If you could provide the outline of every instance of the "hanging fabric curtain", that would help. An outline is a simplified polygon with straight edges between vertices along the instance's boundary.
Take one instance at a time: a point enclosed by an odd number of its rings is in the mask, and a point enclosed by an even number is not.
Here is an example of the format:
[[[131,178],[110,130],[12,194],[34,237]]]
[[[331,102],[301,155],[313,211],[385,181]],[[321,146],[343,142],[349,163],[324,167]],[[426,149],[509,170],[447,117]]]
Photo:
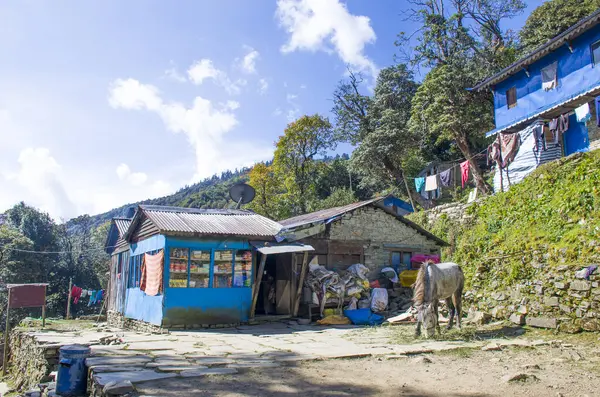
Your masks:
[[[163,274],[163,267],[164,251],[162,250],[154,255],[144,254],[143,260],[145,271],[145,277],[143,282],[145,293],[150,296],[155,296],[162,292]]]
[[[469,162],[467,159],[467,161],[460,163],[461,172],[461,176],[462,188],[464,189],[465,186],[468,180],[469,174]]]

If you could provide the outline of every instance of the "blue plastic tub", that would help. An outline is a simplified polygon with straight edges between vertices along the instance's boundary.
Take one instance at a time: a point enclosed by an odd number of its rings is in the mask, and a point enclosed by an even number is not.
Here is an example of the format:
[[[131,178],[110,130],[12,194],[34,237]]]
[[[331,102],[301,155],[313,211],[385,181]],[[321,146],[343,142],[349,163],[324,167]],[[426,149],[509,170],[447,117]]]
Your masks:
[[[346,310],[344,311],[344,315],[355,325],[380,325],[385,321],[384,317],[378,314],[372,312],[370,308],[364,308],[366,309]]]
[[[56,394],[63,396],[83,396],[87,394],[87,367],[85,363],[86,358],[90,356],[90,348],[82,345],[68,345],[60,348],[59,353],[59,367],[56,384]]]

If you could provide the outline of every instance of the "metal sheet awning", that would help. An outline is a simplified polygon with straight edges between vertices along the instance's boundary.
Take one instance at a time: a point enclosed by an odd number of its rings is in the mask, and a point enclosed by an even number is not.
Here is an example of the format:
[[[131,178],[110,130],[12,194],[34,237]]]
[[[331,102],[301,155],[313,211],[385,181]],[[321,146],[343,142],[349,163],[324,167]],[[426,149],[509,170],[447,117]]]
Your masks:
[[[312,246],[305,244],[272,244],[261,242],[251,242],[251,245],[255,247],[257,250],[259,252],[266,255],[288,253],[303,252],[314,251],[314,248]]]
[[[534,121],[539,118],[542,119],[552,119],[569,112],[582,105],[593,100],[600,95],[600,85],[593,88],[586,90],[575,95],[570,98],[559,103],[550,105],[518,121],[506,126],[500,127],[486,133],[486,138],[500,133],[511,133],[520,131],[529,123]]]

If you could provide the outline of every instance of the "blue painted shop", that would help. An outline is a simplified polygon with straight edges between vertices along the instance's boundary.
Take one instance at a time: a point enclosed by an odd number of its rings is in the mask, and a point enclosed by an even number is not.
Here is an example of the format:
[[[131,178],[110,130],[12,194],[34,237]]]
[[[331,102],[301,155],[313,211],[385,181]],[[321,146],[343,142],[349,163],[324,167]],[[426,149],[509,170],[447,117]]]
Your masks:
[[[190,328],[214,324],[235,324],[248,321],[251,315],[252,302],[257,300],[259,285],[254,283],[256,270],[257,259],[265,264],[267,253],[303,252],[311,247],[276,245],[275,236],[282,228],[278,223],[250,211],[229,209],[221,210],[140,205],[132,219],[114,219],[107,240],[107,249],[112,255],[108,304],[109,317],[117,315],[123,323],[138,321],[164,327],[183,326]],[[268,251],[274,247],[278,247],[277,251]]]
[[[485,135],[489,137],[496,136],[495,145],[488,150],[489,159],[497,164],[494,185],[495,191],[507,189],[511,184],[519,182],[525,176],[543,163],[578,152],[584,152],[600,147],[599,111],[600,79],[600,9],[580,21],[561,34],[550,40],[526,56],[475,86],[473,90],[491,90],[493,94],[495,123],[496,128]]]

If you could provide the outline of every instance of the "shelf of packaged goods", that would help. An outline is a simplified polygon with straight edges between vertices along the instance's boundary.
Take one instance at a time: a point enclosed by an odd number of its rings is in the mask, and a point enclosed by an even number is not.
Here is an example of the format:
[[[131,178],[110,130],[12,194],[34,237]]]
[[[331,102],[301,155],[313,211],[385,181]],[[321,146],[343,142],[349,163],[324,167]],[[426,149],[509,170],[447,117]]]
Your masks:
[[[188,260],[188,258],[186,257],[170,257],[170,260],[173,261],[173,260],[178,261],[182,261],[187,262]]]

